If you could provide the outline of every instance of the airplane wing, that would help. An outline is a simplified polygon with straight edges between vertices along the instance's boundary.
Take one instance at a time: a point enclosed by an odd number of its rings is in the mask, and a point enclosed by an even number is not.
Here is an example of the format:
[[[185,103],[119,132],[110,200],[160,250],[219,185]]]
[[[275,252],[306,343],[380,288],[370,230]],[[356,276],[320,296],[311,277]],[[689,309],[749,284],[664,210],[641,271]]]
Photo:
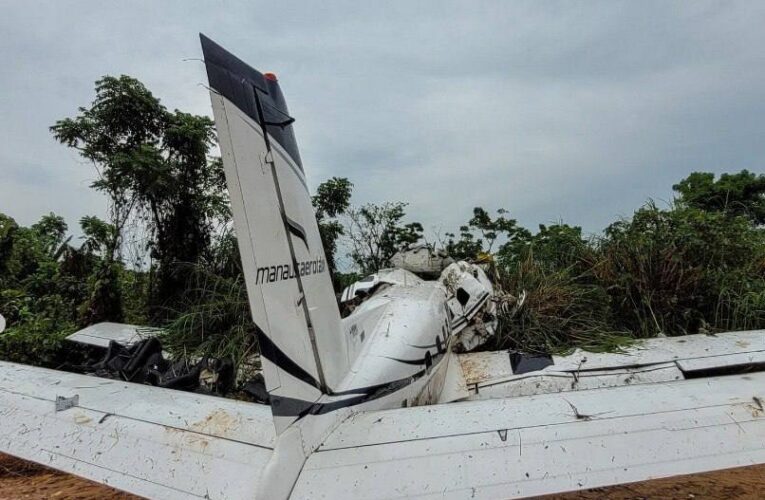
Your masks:
[[[715,335],[698,334],[675,337],[646,339],[619,352],[596,353],[578,350],[563,356],[536,356],[527,357],[502,351],[471,353],[459,355],[459,377],[455,377],[449,394],[461,395],[450,400],[502,398],[647,383],[654,384],[679,380],[765,370],[765,330],[720,333]]]
[[[339,427],[307,461],[293,491],[293,498],[512,498],[540,495],[762,463],[765,459],[765,372],[675,381],[665,383],[592,389],[560,394],[547,394],[388,410],[356,414]]]
[[[534,373],[502,374],[507,369],[498,360],[508,352],[481,353],[483,372],[496,375],[475,383],[465,394],[469,400],[447,404],[359,413],[340,423],[305,464],[292,492],[291,498],[397,498],[401,497],[504,498],[546,494],[765,463],[765,374],[762,363],[765,332],[759,331],[656,340],[619,354],[573,353]],[[276,438],[269,407],[265,406],[10,363],[0,361],[0,451],[150,498],[253,498],[261,472],[273,454]],[[591,370],[582,368],[584,355]]]
[[[274,444],[274,424],[268,406],[16,364],[0,361],[0,451],[149,498],[177,499],[198,498],[218,499],[253,498],[258,474],[270,458]]]

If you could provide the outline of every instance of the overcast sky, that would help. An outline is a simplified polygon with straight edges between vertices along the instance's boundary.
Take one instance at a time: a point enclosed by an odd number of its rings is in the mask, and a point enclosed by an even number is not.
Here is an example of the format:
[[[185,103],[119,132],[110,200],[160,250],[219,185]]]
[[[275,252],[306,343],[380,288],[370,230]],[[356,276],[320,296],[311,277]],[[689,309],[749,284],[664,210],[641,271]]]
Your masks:
[[[296,122],[296,133],[311,187],[332,176],[346,176],[355,184],[354,203],[400,200],[410,203],[409,212],[430,229],[453,230],[469,218],[473,206],[505,208],[526,227],[562,220],[596,233],[618,216],[628,216],[648,198],[671,200],[671,185],[692,171],[765,170],[765,2],[463,2],[239,2],[226,1],[100,2],[2,2],[0,17],[0,210],[27,225],[51,210],[64,215],[72,227],[83,214],[105,214],[106,200],[88,187],[95,173],[77,154],[54,141],[47,127],[92,102],[94,80],[105,74],[128,74],[142,80],[169,108],[211,115],[198,37],[201,31],[258,69],[277,73]]]

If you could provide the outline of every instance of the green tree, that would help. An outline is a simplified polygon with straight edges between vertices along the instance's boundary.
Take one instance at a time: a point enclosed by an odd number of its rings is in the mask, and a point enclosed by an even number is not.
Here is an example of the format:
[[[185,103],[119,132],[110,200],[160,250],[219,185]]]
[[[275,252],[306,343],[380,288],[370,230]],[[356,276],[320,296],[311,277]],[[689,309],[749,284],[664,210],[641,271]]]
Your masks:
[[[96,167],[98,178],[91,186],[108,195],[110,202],[110,222],[113,231],[104,250],[105,265],[97,282],[106,285],[116,274],[109,264],[116,261],[130,221],[147,225],[151,237],[147,245],[152,259],[151,305],[154,319],[162,318],[184,289],[186,276],[178,264],[197,262],[208,251],[216,223],[225,215],[227,200],[221,162],[208,156],[214,141],[213,123],[209,118],[176,111],[170,113],[139,80],[123,75],[119,77],[106,76],[96,82],[96,97],[89,108],[79,108],[78,116],[58,121],[51,129],[56,139],[62,143],[77,150]],[[113,288],[106,296],[110,297],[119,292],[116,284],[109,284]]]
[[[72,238],[66,238],[66,234],[68,227],[63,218],[53,213],[49,213],[41,218],[41,220],[34,224],[31,229],[36,232],[40,239],[44,252],[52,258],[56,260],[63,250],[63,246]]]
[[[123,269],[122,263],[114,259],[111,253],[116,244],[117,232],[116,227],[94,216],[86,216],[81,219],[80,223],[84,240],[78,253],[71,255],[74,262],[80,261],[92,263],[93,270],[90,274],[89,281],[89,295],[79,308],[79,324],[83,326],[104,321],[111,321],[120,322],[124,320],[122,289],[120,279]]]
[[[651,203],[636,212],[631,220],[619,221],[609,226],[600,245],[601,260],[594,270],[604,288],[609,291],[616,317],[637,336],[652,336],[659,332],[669,335],[696,333],[701,330],[736,329],[742,326],[755,327],[765,321],[765,232],[754,228],[746,217],[689,207],[661,210]],[[745,314],[740,306],[743,302],[751,304]]]
[[[2,254],[0,265],[0,311],[8,321],[8,330],[0,336],[0,358],[39,364],[53,364],[66,333],[71,332],[76,314],[77,288],[71,288],[60,272],[60,262],[65,260],[70,248],[66,234],[66,225],[61,217],[49,213],[30,227],[19,226],[12,218],[0,214],[0,247]]]
[[[454,233],[447,233],[446,251],[454,258],[471,260],[476,258],[483,253],[490,254],[498,238],[512,239],[518,237],[527,237],[531,235],[526,230],[518,226],[516,220],[506,217],[507,210],[503,209],[497,210],[497,215],[494,219],[483,207],[474,207],[473,212],[473,217],[469,220],[468,225],[460,227],[459,240]],[[481,238],[475,238],[474,231],[480,232]]]
[[[111,248],[115,247],[115,240],[118,236],[115,226],[104,221],[95,216],[85,216],[80,220],[80,224],[83,235],[83,242],[81,247],[86,254],[96,255],[106,259]]]
[[[486,210],[480,207],[474,207],[473,216],[469,222],[470,227],[474,228],[480,231],[484,240],[489,246],[485,249],[486,253],[491,253],[494,243],[503,233],[507,237],[512,237],[519,230],[516,220],[505,217],[508,212],[504,209],[497,209],[497,217],[492,219]]]
[[[514,232],[513,237],[501,246],[497,253],[497,259],[503,266],[511,266],[530,258],[534,259],[535,263],[543,269],[550,271],[561,271],[568,270],[575,274],[580,274],[585,272],[595,259],[594,250],[588,241],[583,238],[581,228],[560,223],[547,226],[540,223],[538,233],[532,234],[524,229],[519,229]]]
[[[44,217],[31,227],[21,227],[12,218],[0,214],[0,245],[2,245],[3,259],[0,265],[3,274],[0,278],[3,282],[3,286],[9,288],[23,288],[24,284],[35,280],[34,276],[41,267],[52,261],[59,248],[59,243],[63,238],[60,225],[63,221],[55,215],[51,214]]]
[[[444,245],[446,251],[448,255],[458,260],[471,260],[476,258],[479,254],[483,252],[483,240],[475,237],[469,225],[464,225],[459,227],[459,238],[453,233],[445,233],[447,239]]]
[[[0,288],[5,288],[10,277],[10,262],[13,251],[15,235],[18,230],[18,225],[12,218],[4,214],[0,213]]]
[[[714,173],[702,172],[695,172],[672,187],[679,194],[678,203],[682,205],[708,211],[720,211],[733,215],[743,215],[759,225],[765,224],[765,174],[757,175],[746,170],[733,174],[724,173],[716,179]]]
[[[349,207],[353,184],[346,178],[333,177],[319,185],[315,194],[312,198],[312,202],[315,209],[317,221],[329,269],[336,290],[339,285],[336,279],[336,266],[335,257],[338,239],[345,234],[344,228],[337,217],[346,213]]]
[[[423,229],[421,224],[417,222],[403,224],[407,204],[402,202],[387,202],[380,205],[374,204],[367,204],[359,208],[355,208],[348,211],[349,223],[349,230],[348,234],[351,245],[351,251],[349,255],[364,274],[372,273],[387,266],[390,259],[395,253],[409,245],[418,241],[422,238]]]

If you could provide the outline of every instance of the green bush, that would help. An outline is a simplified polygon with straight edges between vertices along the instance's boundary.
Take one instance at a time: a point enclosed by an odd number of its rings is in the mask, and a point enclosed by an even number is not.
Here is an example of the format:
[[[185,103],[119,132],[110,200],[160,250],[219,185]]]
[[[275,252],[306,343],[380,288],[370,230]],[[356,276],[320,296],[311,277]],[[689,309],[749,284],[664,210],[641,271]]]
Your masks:
[[[607,228],[599,249],[602,260],[595,273],[611,297],[614,312],[619,322],[639,337],[653,336],[660,332],[669,336],[737,328],[742,325],[765,326],[752,306],[765,288],[765,277],[761,265],[765,249],[764,231],[756,228],[744,217],[686,207],[663,211],[650,204],[636,212],[632,220],[616,222]]]
[[[629,341],[630,334],[619,327],[613,320],[610,309],[610,299],[605,289],[597,284],[588,283],[586,277],[573,274],[570,268],[552,270],[529,254],[525,259],[498,269],[498,285],[502,290],[509,291],[524,301],[521,305],[509,304],[504,311],[500,311],[498,333],[492,341],[481,348],[486,349],[510,348],[527,352],[561,352],[577,347],[593,351],[615,350]]]
[[[184,294],[180,309],[171,314],[176,318],[165,325],[165,331],[161,337],[163,345],[175,358],[194,358],[208,356],[232,359],[237,367],[247,365],[257,351],[256,328],[251,319],[249,304],[243,277],[240,272],[233,276],[222,276],[201,265],[193,265],[186,271],[191,277],[190,285]]]
[[[17,327],[10,327],[4,332],[0,334],[0,359],[21,363],[56,368],[67,362],[71,362],[76,358],[70,357],[71,353],[65,344],[65,338],[76,330],[73,324],[63,324],[50,318],[38,317]]]
[[[709,211],[682,204],[663,211],[650,202],[628,219],[610,225],[599,240],[585,241],[579,229],[564,225],[542,226],[536,235],[518,233],[502,246],[497,255],[498,286],[514,296],[526,295],[523,307],[501,314],[497,337],[484,348],[509,347],[529,351],[559,351],[577,347],[593,350],[614,349],[629,339],[751,329],[765,328],[765,231],[753,224],[749,217],[726,211]]]

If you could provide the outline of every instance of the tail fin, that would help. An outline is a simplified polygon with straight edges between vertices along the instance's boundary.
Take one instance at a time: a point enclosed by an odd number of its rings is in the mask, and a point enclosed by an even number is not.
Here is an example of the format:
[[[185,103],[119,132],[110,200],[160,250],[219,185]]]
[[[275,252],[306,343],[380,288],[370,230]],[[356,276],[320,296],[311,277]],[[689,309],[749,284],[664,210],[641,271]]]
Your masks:
[[[323,248],[292,127],[294,119],[289,116],[285,101],[275,76],[258,72],[201,34],[202,47],[211,90],[212,103],[253,319],[261,331],[259,338],[267,389],[270,395],[278,433],[297,418],[294,409],[287,408],[296,400],[315,402],[339,383],[349,370],[350,360]]]

